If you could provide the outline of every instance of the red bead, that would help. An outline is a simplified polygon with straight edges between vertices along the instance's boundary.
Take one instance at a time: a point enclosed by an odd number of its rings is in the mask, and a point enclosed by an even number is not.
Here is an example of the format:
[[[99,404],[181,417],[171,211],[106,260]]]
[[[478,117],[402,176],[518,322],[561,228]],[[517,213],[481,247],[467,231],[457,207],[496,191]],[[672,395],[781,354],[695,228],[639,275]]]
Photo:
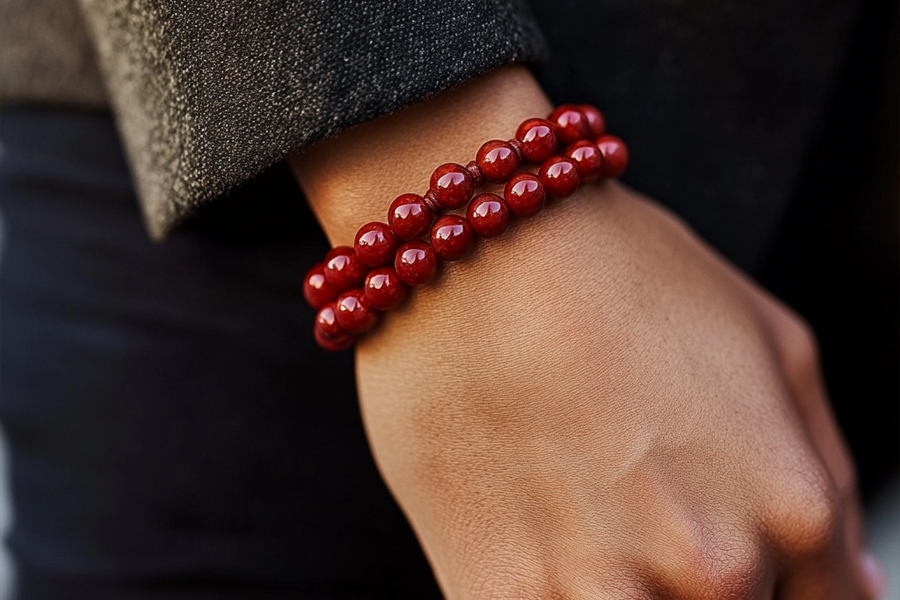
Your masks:
[[[565,155],[573,161],[578,169],[582,182],[589,183],[598,179],[602,171],[603,163],[602,155],[597,145],[588,140],[582,140],[573,144],[566,149]]]
[[[359,260],[364,264],[371,267],[376,267],[384,264],[392,259],[400,241],[387,224],[379,222],[371,222],[361,227],[357,233],[354,244],[354,249]]]
[[[494,194],[486,193],[478,196],[470,203],[467,214],[469,223],[477,234],[484,238],[496,237],[505,231],[509,220],[509,209],[505,200]]]
[[[331,250],[326,256],[324,264],[324,273],[325,281],[334,291],[338,293],[361,284],[368,270],[359,260],[352,248],[345,246],[338,246]]]
[[[506,142],[498,140],[491,140],[482,145],[476,156],[476,163],[481,170],[485,179],[494,182],[505,182],[513,175],[518,165],[518,158],[513,148]]]
[[[571,195],[577,189],[580,182],[580,176],[575,163],[570,158],[562,156],[554,156],[545,161],[541,166],[538,176],[548,195],[555,198],[561,198]]]
[[[597,144],[603,157],[603,168],[601,173],[601,177],[614,178],[621,176],[627,167],[629,159],[629,155],[627,147],[621,139],[615,136],[609,135],[605,135],[597,139]]]
[[[469,252],[474,244],[474,232],[466,218],[453,214],[441,217],[434,225],[431,232],[431,245],[436,255],[443,260],[452,261],[462,258]]]
[[[395,263],[395,270],[401,281],[412,286],[426,285],[434,276],[437,269],[438,259],[431,246],[419,240],[412,240],[401,245],[396,254]]]
[[[581,139],[587,138],[590,133],[589,125],[586,117],[575,105],[562,105],[553,111],[548,119],[551,122],[556,126],[557,136],[562,144],[571,144]]]
[[[392,310],[402,303],[406,295],[406,286],[398,277],[393,267],[380,267],[369,272],[363,287],[365,296],[371,306],[382,311]]]
[[[304,281],[303,290],[304,296],[310,306],[315,309],[319,308],[336,297],[337,293],[333,288],[326,283],[324,273],[324,263],[320,263],[312,268],[306,275]]]
[[[472,177],[464,167],[457,164],[450,163],[439,166],[433,173],[430,180],[430,187],[441,206],[447,209],[455,209],[465,205],[471,197],[474,191],[474,183]]]
[[[356,338],[355,336],[344,331],[337,323],[335,312],[335,302],[329,302],[320,309],[314,322],[314,336],[317,343],[322,347],[329,350],[341,350],[347,348],[353,344]]]
[[[510,210],[518,216],[530,216],[540,212],[544,205],[546,198],[546,193],[543,185],[537,177],[530,173],[520,173],[511,179],[507,184],[504,191],[504,196]]]
[[[557,145],[557,137],[554,124],[542,119],[530,119],[525,121],[517,128],[516,137],[522,144],[523,153],[529,161],[537,163],[541,162],[553,154]]]
[[[338,338],[332,338],[325,335],[317,328],[314,327],[314,339],[321,348],[331,351],[340,351],[352,347],[356,340],[356,336],[349,334],[344,334]]]
[[[415,194],[403,194],[395,199],[390,206],[389,213],[389,222],[392,230],[400,238],[406,240],[420,237],[428,231],[435,215],[427,206],[422,197]]]
[[[368,302],[362,289],[354,289],[345,292],[339,296],[335,302],[335,313],[337,324],[345,331],[352,334],[359,334],[368,331],[377,323],[378,317],[376,310]]]
[[[599,110],[593,106],[588,104],[582,104],[577,106],[577,107],[586,118],[591,138],[596,138],[606,134],[606,123],[605,118]]]

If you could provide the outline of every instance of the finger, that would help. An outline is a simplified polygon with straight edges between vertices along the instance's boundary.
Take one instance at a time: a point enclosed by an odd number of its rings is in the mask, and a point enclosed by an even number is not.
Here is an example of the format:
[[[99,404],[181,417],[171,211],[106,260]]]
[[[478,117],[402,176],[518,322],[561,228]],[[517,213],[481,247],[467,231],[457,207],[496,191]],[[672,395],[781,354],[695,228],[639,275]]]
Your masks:
[[[879,581],[877,565],[865,551],[864,520],[857,492],[855,468],[850,454],[831,409],[819,363],[815,341],[809,328],[789,314],[777,316],[782,326],[778,332],[785,363],[785,372],[792,394],[813,446],[827,470],[837,491],[843,517],[842,527],[843,531],[844,564],[848,565],[855,591],[854,597],[872,600],[880,594],[883,584]]]

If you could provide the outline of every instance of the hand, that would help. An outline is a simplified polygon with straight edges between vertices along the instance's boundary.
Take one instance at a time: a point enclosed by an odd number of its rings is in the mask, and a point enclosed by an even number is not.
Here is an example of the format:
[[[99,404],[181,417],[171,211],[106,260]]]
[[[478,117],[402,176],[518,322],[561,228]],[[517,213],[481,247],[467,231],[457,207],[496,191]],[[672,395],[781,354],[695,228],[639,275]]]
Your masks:
[[[453,600],[619,598],[870,599],[877,593],[864,568],[860,523],[852,465],[827,405],[812,335],[799,319],[736,271],[661,207],[618,184],[590,185],[512,227],[499,239],[482,241],[475,257],[446,267],[440,280],[416,292],[406,307],[390,315],[358,346],[357,361],[361,404],[372,447],[385,479],[415,528],[447,597]],[[300,179],[331,238],[344,244],[355,226],[378,216],[365,198],[376,195],[382,212],[394,194],[421,187],[420,154],[395,142],[403,135],[382,120],[335,140],[294,162]],[[405,120],[416,125],[438,114],[446,127],[455,116],[477,121],[478,108],[515,89],[514,120],[548,112],[519,71],[505,72],[419,107]],[[428,161],[431,166],[473,154],[479,142],[511,130],[516,123],[495,134],[482,122],[475,144],[466,154]],[[365,162],[378,142],[389,158],[373,166]],[[405,187],[385,196],[390,173]]]

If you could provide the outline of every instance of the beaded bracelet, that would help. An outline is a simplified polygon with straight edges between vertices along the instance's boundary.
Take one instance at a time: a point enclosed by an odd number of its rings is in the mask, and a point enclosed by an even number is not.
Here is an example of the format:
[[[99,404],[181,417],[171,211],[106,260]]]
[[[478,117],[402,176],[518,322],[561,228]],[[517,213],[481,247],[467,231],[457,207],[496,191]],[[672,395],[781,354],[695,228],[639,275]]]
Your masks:
[[[431,176],[429,189],[424,195],[402,194],[389,205],[388,223],[373,222],[363,225],[356,234],[353,247],[341,246],[333,248],[322,262],[310,269],[304,281],[304,297],[317,312],[313,330],[316,343],[328,350],[343,350],[353,345],[358,335],[375,327],[380,312],[397,308],[406,298],[407,286],[421,286],[433,280],[440,262],[458,260],[469,254],[476,237],[493,238],[505,232],[511,213],[522,218],[539,213],[548,197],[561,198],[571,195],[580,184],[621,176],[628,164],[628,150],[620,138],[607,134],[605,120],[601,112],[591,105],[562,105],[546,119],[530,118],[518,127],[514,139],[488,141],[477,151],[476,158],[465,166],[450,163],[439,166]],[[503,198],[492,193],[473,194],[484,182],[505,183]],[[541,164],[536,174],[515,171],[526,162]],[[464,215],[440,213],[459,209],[469,203]]]

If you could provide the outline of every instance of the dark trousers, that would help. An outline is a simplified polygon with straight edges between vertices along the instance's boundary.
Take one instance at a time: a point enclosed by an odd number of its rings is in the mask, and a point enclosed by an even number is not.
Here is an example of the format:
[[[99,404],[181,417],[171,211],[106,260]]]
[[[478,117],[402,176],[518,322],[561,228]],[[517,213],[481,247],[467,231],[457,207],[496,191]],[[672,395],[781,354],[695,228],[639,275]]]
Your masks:
[[[9,545],[19,566],[20,598],[29,600],[183,598],[438,598],[436,584],[407,523],[381,481],[367,447],[356,403],[352,353],[325,353],[314,346],[310,328],[313,313],[302,300],[301,281],[306,270],[323,255],[327,245],[287,173],[277,172],[254,184],[253,197],[234,197],[235,210],[209,215],[192,233],[164,243],[150,242],[144,229],[116,133],[108,115],[7,109],[0,119],[0,197],[5,225],[0,284],[0,412],[11,451],[11,482],[15,515]]]

